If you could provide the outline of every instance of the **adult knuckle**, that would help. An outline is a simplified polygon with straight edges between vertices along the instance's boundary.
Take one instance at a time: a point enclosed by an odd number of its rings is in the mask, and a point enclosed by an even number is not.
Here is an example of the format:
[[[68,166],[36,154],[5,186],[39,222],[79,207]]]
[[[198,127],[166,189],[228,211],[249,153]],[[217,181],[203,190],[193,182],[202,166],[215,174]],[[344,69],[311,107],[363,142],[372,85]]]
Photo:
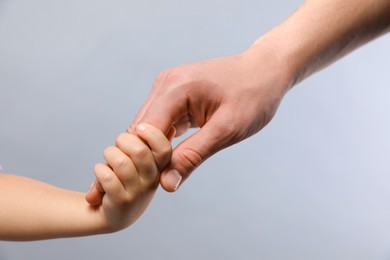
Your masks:
[[[237,121],[228,118],[224,120],[219,124],[215,126],[215,132],[218,133],[219,136],[224,137],[231,134],[232,133],[237,129]]]
[[[155,81],[155,86],[158,87],[163,88],[165,93],[170,91],[171,90],[175,90],[177,86],[189,86],[192,84],[186,84],[192,81],[195,77],[192,75],[193,73],[191,69],[187,68],[187,65],[183,65],[176,67],[167,69],[161,72]]]
[[[215,125],[214,133],[214,137],[222,147],[242,140],[246,134],[246,132],[251,127],[245,116],[232,112],[226,114],[219,122],[219,124]]]
[[[172,69],[166,69],[162,71],[157,75],[157,76],[154,81],[153,87],[155,88],[159,88],[159,87],[163,86],[166,79],[169,75],[170,74]]]
[[[195,168],[199,166],[204,160],[203,156],[197,151],[193,149],[189,148],[184,149],[179,155],[180,159],[188,162],[189,163],[191,168]]]
[[[167,68],[163,70],[158,73],[156,78],[155,81],[156,82],[163,80],[166,76],[167,75],[168,75],[171,70],[171,68]]]

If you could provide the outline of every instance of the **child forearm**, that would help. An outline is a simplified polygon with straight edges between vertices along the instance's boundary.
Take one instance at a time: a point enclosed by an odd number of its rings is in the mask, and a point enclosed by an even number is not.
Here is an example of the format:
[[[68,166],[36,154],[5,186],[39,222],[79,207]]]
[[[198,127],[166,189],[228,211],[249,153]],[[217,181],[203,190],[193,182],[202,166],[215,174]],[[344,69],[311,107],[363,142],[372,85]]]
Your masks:
[[[101,186],[91,186],[88,199],[99,193],[98,203],[93,199],[93,206],[87,202],[85,193],[71,191],[58,188],[48,184],[23,177],[6,174],[0,174],[0,240],[35,240],[66,237],[84,236],[118,231],[131,225],[145,210],[153,197],[158,186],[159,178],[159,167],[164,168],[169,161],[172,149],[170,142],[161,131],[152,126],[145,125],[138,128],[139,137],[133,134],[126,133],[120,134],[116,140],[116,146],[108,147],[103,154],[107,163],[99,163],[94,166],[94,173]]]
[[[100,216],[95,208],[91,207],[85,200],[84,195],[86,194],[62,189],[40,182],[27,178],[5,174],[0,175],[0,240],[32,240],[76,236],[82,236],[110,232],[108,226]]]

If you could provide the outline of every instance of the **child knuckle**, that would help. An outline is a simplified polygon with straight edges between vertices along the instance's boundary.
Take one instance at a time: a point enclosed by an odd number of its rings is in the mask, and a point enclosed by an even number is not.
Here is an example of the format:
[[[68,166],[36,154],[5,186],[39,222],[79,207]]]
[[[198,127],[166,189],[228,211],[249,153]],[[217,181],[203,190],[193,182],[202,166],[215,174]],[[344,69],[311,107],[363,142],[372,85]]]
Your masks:
[[[101,165],[102,164],[98,163],[94,165],[94,171],[95,173],[99,171],[101,167]]]
[[[106,148],[103,153],[104,157],[107,158],[113,151],[114,147],[112,146],[110,146]]]
[[[169,144],[165,145],[162,149],[162,154],[165,155],[171,155],[172,153],[172,146]]]
[[[121,192],[118,196],[118,204],[122,207],[128,207],[128,205],[132,203],[134,199],[132,195],[130,193],[126,192]]]
[[[133,152],[133,156],[140,158],[142,158],[146,157],[149,153],[150,150],[149,149],[146,145],[139,145],[132,148],[134,149]]]
[[[126,168],[126,167],[128,163],[127,157],[126,159],[125,156],[118,156],[114,161],[112,167],[116,169],[121,169]]]
[[[115,140],[115,143],[118,147],[118,145],[122,144],[129,134],[130,133],[122,133],[118,135]]]

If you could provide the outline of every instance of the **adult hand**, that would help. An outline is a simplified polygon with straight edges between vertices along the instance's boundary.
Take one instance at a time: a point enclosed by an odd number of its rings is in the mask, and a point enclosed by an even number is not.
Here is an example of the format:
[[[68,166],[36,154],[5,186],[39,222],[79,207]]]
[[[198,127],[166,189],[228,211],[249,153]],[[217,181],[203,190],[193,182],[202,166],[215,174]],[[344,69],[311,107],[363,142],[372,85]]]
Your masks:
[[[156,126],[168,136],[172,128],[176,128],[177,136],[184,133],[190,127],[200,127],[199,131],[187,138],[174,149],[170,164],[161,172],[160,183],[168,191],[175,191],[191,172],[209,157],[217,152],[250,136],[262,129],[273,117],[282,98],[289,88],[358,47],[390,30],[390,21],[389,17],[390,4],[389,0],[377,0],[373,2],[362,0],[306,0],[298,10],[285,21],[262,37],[250,48],[241,54],[182,66],[164,71],[159,75],[147,100],[129,128],[128,132],[134,132],[140,121]]]
[[[200,165],[208,158],[217,152],[254,134],[264,127],[273,117],[279,104],[289,85],[286,69],[272,53],[272,48],[269,44],[264,50],[261,46],[253,47],[240,54],[181,66],[163,71],[157,78],[147,100],[127,131],[133,132],[141,121],[157,127],[167,134],[171,127],[176,128],[176,137],[182,134],[192,127],[201,128],[174,148],[170,164],[163,171],[160,178],[160,183],[166,191],[175,191],[184,180]]]
[[[239,55],[186,65],[171,69],[161,73],[155,83],[149,97],[130,128],[131,131],[139,122],[145,122],[153,125],[166,132],[173,126],[177,128],[178,134],[182,134],[192,125],[201,129],[174,148],[171,161],[160,177],[160,182],[167,191],[175,191],[182,182],[190,175],[192,171],[213,154],[254,134],[264,127],[272,118],[283,96],[290,87],[370,40],[390,30],[390,2],[386,0],[367,1],[363,0],[307,0],[290,18],[262,37],[248,50]]]

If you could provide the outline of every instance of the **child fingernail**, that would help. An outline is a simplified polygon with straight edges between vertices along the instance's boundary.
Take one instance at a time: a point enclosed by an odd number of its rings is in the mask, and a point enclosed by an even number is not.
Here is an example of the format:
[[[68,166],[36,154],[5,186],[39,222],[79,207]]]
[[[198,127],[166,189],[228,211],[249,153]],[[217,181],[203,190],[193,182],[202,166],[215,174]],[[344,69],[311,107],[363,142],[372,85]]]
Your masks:
[[[177,190],[181,182],[182,178],[181,174],[177,171],[177,170],[173,169],[169,171],[168,171],[165,177],[166,183],[169,186],[175,191]]]

